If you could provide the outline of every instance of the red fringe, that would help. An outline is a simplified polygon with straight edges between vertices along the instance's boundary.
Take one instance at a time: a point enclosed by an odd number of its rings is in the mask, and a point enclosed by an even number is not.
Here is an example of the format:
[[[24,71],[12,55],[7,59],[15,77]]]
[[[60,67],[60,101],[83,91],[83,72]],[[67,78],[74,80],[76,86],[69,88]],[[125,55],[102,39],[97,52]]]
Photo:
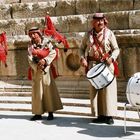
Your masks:
[[[4,32],[0,34],[0,59],[5,65],[6,66],[7,66],[6,61],[6,60],[7,56],[6,58],[8,50],[7,51],[8,46],[7,48],[7,42],[6,33]]]
[[[32,70],[30,66],[28,69],[28,80],[32,80]]]
[[[114,75],[116,76],[120,75],[119,74],[118,62],[116,61],[113,62],[114,68]]]
[[[64,47],[69,48],[69,45],[65,37],[57,31],[56,30],[54,25],[49,15],[48,14],[45,18],[46,24],[46,28],[44,30],[44,34],[48,36],[52,36],[57,42],[58,40],[58,43],[61,43],[62,42],[64,46]]]

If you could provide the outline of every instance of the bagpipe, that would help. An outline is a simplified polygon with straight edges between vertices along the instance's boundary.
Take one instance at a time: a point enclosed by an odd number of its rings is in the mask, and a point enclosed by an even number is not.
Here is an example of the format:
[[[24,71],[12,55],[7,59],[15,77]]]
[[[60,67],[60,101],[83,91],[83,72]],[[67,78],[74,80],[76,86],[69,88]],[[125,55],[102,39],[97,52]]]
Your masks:
[[[66,37],[65,37],[56,30],[54,25],[49,15],[48,14],[45,18],[45,24],[46,26],[44,30],[42,31],[45,36],[51,36],[52,40],[53,39],[58,43],[63,43],[64,47],[64,48],[68,49],[69,47],[69,45],[66,39]],[[34,49],[32,53],[34,53],[31,55],[35,55],[40,59],[46,57],[49,53],[49,49],[47,48],[43,48],[45,49]],[[58,57],[58,52],[59,50],[56,45],[54,46],[56,53],[57,54],[55,59],[59,58]]]
[[[48,14],[45,18],[45,29],[41,32],[45,35],[44,36],[50,37],[58,43],[61,44],[59,43],[63,43],[64,47],[64,50],[67,50],[69,47],[69,45],[66,39],[66,37],[65,37],[56,30],[54,25],[49,15]],[[40,59],[42,59],[48,56],[49,54],[49,48],[46,48],[46,47],[42,49],[38,48],[39,49],[33,49],[32,53],[33,57],[33,61],[36,63],[38,63]],[[59,75],[56,72],[55,68],[53,64],[49,65],[51,66],[51,70],[54,78],[55,78]],[[58,59],[59,49],[58,50],[57,45],[52,44],[55,46],[53,46],[56,52],[56,56],[54,60],[57,60]],[[30,74],[29,73],[30,73],[32,72],[29,72],[30,71],[31,71],[30,69],[28,74],[28,79],[32,79],[31,78]]]
[[[45,18],[45,21],[46,27],[43,32],[45,34],[43,35],[50,36],[56,41],[59,43],[63,43],[64,47],[64,48],[68,49],[69,47],[69,45],[66,39],[66,37],[61,34],[56,30],[54,25],[49,15],[48,14]]]

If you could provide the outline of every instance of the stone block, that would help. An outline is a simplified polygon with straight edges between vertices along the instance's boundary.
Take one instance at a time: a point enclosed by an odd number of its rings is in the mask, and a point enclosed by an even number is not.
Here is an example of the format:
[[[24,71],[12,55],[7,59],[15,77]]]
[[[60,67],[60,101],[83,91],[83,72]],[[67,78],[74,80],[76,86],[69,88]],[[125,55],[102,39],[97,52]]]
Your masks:
[[[56,16],[60,16],[71,15],[75,15],[76,14],[75,11],[75,0],[63,0],[61,1],[57,1],[56,7],[55,8]]]
[[[10,15],[11,9],[11,8],[9,4],[0,4],[0,20],[4,20],[12,18],[11,17],[11,13]]]
[[[125,35],[130,34],[140,34],[140,30],[138,29],[127,29],[125,30],[115,30],[113,31],[116,35],[120,35],[127,34]]]
[[[137,58],[137,62],[136,60],[137,67],[137,71],[135,72],[140,72],[140,56],[139,58],[140,54],[140,48],[138,47],[136,48]]]
[[[102,12],[107,12],[118,11],[133,10],[133,0],[107,0],[105,1],[99,1],[99,5],[101,13]]]
[[[27,3],[36,2],[41,2],[52,1],[50,0],[20,0],[22,4],[23,3]],[[54,1],[58,1],[60,0],[56,0]]]
[[[26,49],[26,51],[30,40],[30,39],[28,35],[20,35],[16,36],[7,36],[7,38],[8,50],[11,51],[16,50],[14,51],[18,50],[22,50]],[[22,54],[22,51],[21,52]]]
[[[76,3],[76,14],[86,14],[93,13],[97,11],[99,11],[99,4],[97,0],[77,0]]]
[[[30,3],[19,3],[21,4],[17,3],[15,4],[13,4],[12,7],[12,17],[16,19],[19,18],[28,18],[26,17],[30,18],[31,17],[32,9],[32,4]]]
[[[123,11],[125,12],[122,11],[120,12],[112,12],[105,14],[105,15],[108,20],[109,24],[108,25],[110,29],[116,30],[120,30],[123,29],[121,30],[128,29],[129,29],[129,12],[127,11]]]
[[[123,75],[127,78],[131,77],[136,71],[137,73],[137,52],[136,48],[132,48],[134,47],[130,48],[122,49],[122,58],[121,58],[123,61]]]
[[[16,50],[12,51],[13,50],[9,51],[8,50],[7,61],[8,66],[6,69],[3,63],[0,64],[0,75],[5,76],[16,76],[18,77],[25,76],[27,77],[28,68],[29,64],[28,66],[27,55],[27,50]]]
[[[61,17],[57,16],[59,17],[51,17],[52,21],[53,22],[56,29],[61,33],[69,32],[69,24],[67,16],[59,16]]]
[[[71,16],[68,16],[69,28],[69,32],[80,32],[87,31],[88,30],[87,26],[88,26],[87,20],[87,16],[81,15],[75,15]]]
[[[15,66],[16,65],[15,61],[15,57],[14,52],[12,55],[11,51],[8,51],[7,60],[8,67],[6,68],[2,62],[0,65],[0,75],[4,76],[5,75],[10,75],[11,76],[16,75],[16,71]]]
[[[139,0],[135,0],[134,3],[134,8],[135,10],[139,10],[140,8],[140,1]]]
[[[32,18],[37,17],[45,17],[47,14],[48,12],[50,16],[54,16],[55,14],[55,10],[56,2],[54,1],[47,1],[49,2],[45,2],[33,3],[32,6],[32,11],[31,16]]]
[[[4,31],[6,32],[8,36],[20,35],[23,34],[24,36],[25,32],[25,23],[24,25],[25,21],[26,20],[16,20],[13,19],[9,20],[0,20],[0,30],[1,32]]]
[[[25,25],[25,31],[27,35],[29,29],[35,26],[36,27],[40,28],[41,30],[45,28],[44,27],[45,18],[28,18],[27,20],[26,18]]]
[[[1,3],[4,4],[9,4],[16,3],[20,3],[20,0],[0,0],[0,5]]]
[[[12,5],[12,17],[17,19],[18,18],[32,18],[41,17],[45,17],[49,11],[50,16],[51,15],[55,15],[55,9],[54,11],[56,3],[55,1],[48,1],[50,2],[46,2],[32,3],[17,3]]]
[[[132,29],[139,29],[140,27],[140,10],[136,11],[134,11],[130,12],[129,17],[129,28]]]
[[[120,45],[121,43],[121,48],[130,47],[139,47],[140,43],[140,34],[126,34],[122,35],[116,35],[117,40]]]

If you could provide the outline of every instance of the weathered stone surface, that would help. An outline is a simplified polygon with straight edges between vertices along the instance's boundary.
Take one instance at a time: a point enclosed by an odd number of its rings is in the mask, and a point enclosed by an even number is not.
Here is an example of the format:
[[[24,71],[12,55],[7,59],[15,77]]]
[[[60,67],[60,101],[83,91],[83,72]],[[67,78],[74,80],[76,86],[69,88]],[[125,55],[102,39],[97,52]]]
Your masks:
[[[51,1],[53,0],[20,0],[22,4],[23,3],[28,3],[35,2],[33,3],[37,2],[41,2]],[[54,1],[58,1],[60,0],[56,0]]]
[[[19,3],[21,4],[17,3],[15,4],[13,4],[12,7],[12,14],[13,18],[16,18],[14,19],[19,18],[28,18],[26,17],[30,18],[31,16],[32,8],[31,4],[25,3]]]
[[[45,17],[48,12],[51,15],[55,15],[55,8],[56,2],[54,1],[48,1],[50,2],[46,2],[32,3],[17,3],[12,5],[12,14],[13,18],[32,18],[41,17]]]
[[[17,75],[15,67],[17,67],[14,65],[16,65],[15,61],[15,57],[14,50],[11,54],[11,51],[8,51],[7,60],[8,67],[6,68],[2,62],[0,65],[0,75],[4,75],[2,76],[7,75],[9,75],[14,76],[12,75]]]
[[[30,28],[34,26],[41,28],[39,29],[44,29],[44,26],[45,18],[28,18],[27,20],[26,18],[25,24],[25,28],[26,34]]]
[[[139,11],[140,7],[140,1],[139,0],[135,0],[134,3],[134,9],[138,9]]]
[[[19,49],[17,50],[22,49],[20,50],[24,49],[27,49],[28,44],[30,39],[29,38],[27,35],[19,35],[17,36],[11,36],[7,38],[8,48],[9,51]]]
[[[21,1],[19,0],[0,0],[0,5],[2,3],[3,4],[7,4],[18,3]]]
[[[25,34],[25,20],[16,20],[12,19],[14,20],[0,20],[0,30],[1,32],[4,31],[7,33],[7,36],[18,35],[24,34],[23,35]]]
[[[32,15],[30,16],[35,17],[43,17],[47,15],[47,13],[48,13],[53,16],[54,14],[55,16],[55,10],[56,2],[54,1],[50,1],[46,2],[34,3],[32,6]]]
[[[125,48],[127,49],[123,49],[122,52],[123,67],[124,67],[123,71],[123,75],[127,78],[132,76],[136,71],[137,73],[138,68],[137,70],[137,54],[136,50],[137,52],[136,48]]]
[[[100,11],[103,12],[108,12],[117,11],[132,10],[133,8],[133,0],[108,0],[104,1],[98,1],[100,6]]]
[[[3,4],[1,5],[0,6],[0,20],[4,20],[12,18],[11,17],[11,12],[10,14],[11,10],[11,6],[7,4]]]
[[[137,59],[136,63],[137,67],[137,71],[135,72],[140,72],[140,48],[138,46],[136,49],[136,55]]]
[[[16,50],[18,51],[8,51],[7,60],[8,67],[6,69],[3,63],[0,64],[0,75],[4,75],[7,76],[5,75],[9,76],[7,75],[14,76],[25,76],[27,77],[28,64],[27,57],[27,50],[22,50],[22,52],[21,54],[21,50]]]
[[[126,48],[130,47],[132,48],[133,47],[139,47],[140,43],[140,34],[125,34],[123,35],[116,35],[117,39],[119,44],[121,44],[121,48],[123,48],[128,47]]]
[[[139,29],[140,27],[140,10],[136,11],[133,11],[129,13],[129,28],[134,29]]]
[[[55,9],[56,11],[56,16],[70,15],[76,14],[75,13],[75,0],[67,0],[63,1],[57,1],[57,4]]]
[[[119,45],[120,48],[125,49],[127,46],[127,48],[131,47],[129,48],[135,47],[139,47],[140,41],[140,36],[139,32],[138,34],[121,34],[118,30],[118,33],[116,35],[117,41]],[[79,48],[83,37],[85,33],[86,32],[73,32],[69,33],[62,33],[64,37],[65,36],[66,37],[69,43],[71,49],[72,48]],[[8,43],[9,45],[9,41],[11,42],[15,42],[16,40],[17,44],[19,44],[23,43],[23,46],[28,40],[29,42],[29,40],[28,36],[22,35],[17,35],[19,36],[14,36],[12,37],[13,41],[10,41],[11,39],[11,37],[8,37]],[[62,48],[64,47],[62,43],[60,44],[59,44],[58,48]],[[27,21],[26,21],[27,23],[29,22]],[[22,42],[20,41],[23,40]]]
[[[99,11],[99,2],[96,0],[77,0],[76,3],[76,14],[86,14],[93,13],[97,11]]]
[[[80,32],[87,31],[87,17],[85,16],[80,15],[82,16],[75,16],[77,15],[73,16],[68,16],[69,28],[69,32],[75,32],[79,31]]]
[[[129,29],[127,30],[115,30],[113,31],[116,35],[119,34],[117,35],[130,34],[140,34],[140,29]]]
[[[75,15],[65,16],[51,17],[52,20],[55,26],[59,31],[60,32],[64,33],[68,32],[84,32],[88,31],[91,27],[92,14],[88,15]],[[122,30],[131,28],[136,29],[138,29],[138,30],[134,30],[132,33],[132,29],[131,31],[131,35],[133,33],[139,33],[139,18],[139,11],[137,11],[137,15],[135,12],[135,16],[132,16],[132,12],[130,15],[131,15],[129,18],[129,12],[121,12],[113,13],[115,12],[107,13],[106,16],[109,22],[109,28],[115,30]],[[22,21],[26,21],[25,25],[24,25],[27,30],[28,26],[38,26],[42,28],[43,28],[45,24],[44,25],[45,19],[45,14],[44,17],[31,18],[27,17],[29,18],[17,19],[19,20],[15,19],[15,22],[17,22],[18,26],[22,23],[23,24],[24,22]],[[8,24],[10,24],[14,21],[12,20],[5,21],[1,20],[1,24],[0,29],[5,29],[5,25],[6,26],[4,22],[8,22]],[[26,31],[24,29],[21,33],[21,30],[24,28],[20,28],[20,32],[16,33],[19,34]],[[130,24],[129,26],[129,22],[130,20]],[[129,30],[128,33],[130,33]]]
[[[67,16],[62,16],[58,17],[51,17],[52,20],[55,26],[55,27],[59,32],[64,33],[65,31],[65,33],[69,32],[69,24]]]
[[[129,29],[129,12],[127,11],[123,11],[125,12],[122,11],[120,12],[111,12],[106,14],[106,16],[109,22],[109,28],[114,29],[112,30],[117,30],[115,29],[120,30]]]

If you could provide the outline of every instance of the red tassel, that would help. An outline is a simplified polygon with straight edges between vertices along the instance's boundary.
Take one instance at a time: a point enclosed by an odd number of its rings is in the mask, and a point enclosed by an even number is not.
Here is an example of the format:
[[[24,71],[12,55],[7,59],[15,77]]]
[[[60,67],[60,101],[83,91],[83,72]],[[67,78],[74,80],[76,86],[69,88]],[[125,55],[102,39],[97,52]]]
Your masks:
[[[5,65],[5,67],[7,67],[6,60],[6,56],[8,51],[7,48],[8,48],[7,45],[6,33],[4,32],[0,34],[0,59]]]
[[[113,62],[114,68],[114,75],[117,76],[119,75],[119,70],[117,61],[115,61]]]
[[[32,80],[32,70],[30,66],[28,69],[28,80]]]
[[[69,48],[69,45],[65,37],[58,32],[56,30],[54,25],[51,20],[50,16],[47,15],[45,18],[46,22],[46,28],[44,30],[44,34],[48,36],[52,36],[54,39],[60,43],[62,42],[64,46],[64,47]]]
[[[51,67],[51,70],[52,74],[54,79],[55,79],[59,76],[54,65],[52,63],[50,69]]]

